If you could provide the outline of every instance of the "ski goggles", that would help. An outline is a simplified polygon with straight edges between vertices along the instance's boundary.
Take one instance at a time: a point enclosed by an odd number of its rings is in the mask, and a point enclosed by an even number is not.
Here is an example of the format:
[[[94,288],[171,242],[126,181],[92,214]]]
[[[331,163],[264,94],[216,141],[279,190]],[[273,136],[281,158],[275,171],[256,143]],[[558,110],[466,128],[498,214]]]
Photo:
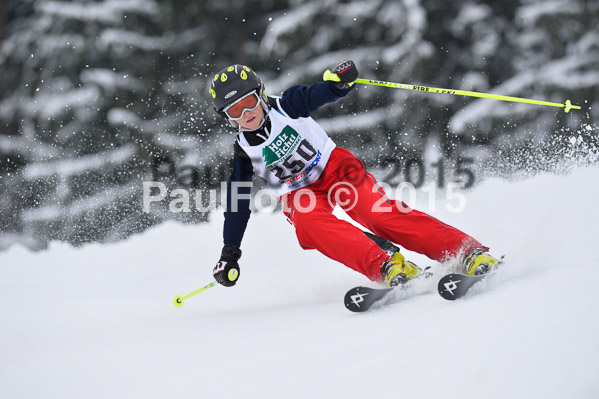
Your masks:
[[[242,118],[245,111],[252,111],[256,109],[260,104],[260,99],[258,95],[255,91],[251,91],[234,102],[226,107],[223,111],[230,120],[238,120]]]

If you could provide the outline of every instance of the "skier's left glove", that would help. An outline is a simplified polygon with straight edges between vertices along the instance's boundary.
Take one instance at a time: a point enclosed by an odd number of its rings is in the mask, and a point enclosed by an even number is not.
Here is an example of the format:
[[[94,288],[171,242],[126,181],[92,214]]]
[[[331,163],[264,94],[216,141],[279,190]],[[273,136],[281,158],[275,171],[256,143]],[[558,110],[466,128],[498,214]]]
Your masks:
[[[337,65],[332,72],[330,70],[326,70],[323,75],[323,80],[328,81],[335,82],[337,87],[340,89],[347,89],[352,86],[359,75],[358,70],[354,62],[350,60],[347,60]]]
[[[221,258],[213,270],[213,275],[217,282],[226,287],[231,287],[236,284],[240,274],[240,269],[237,262],[241,256],[242,252],[237,246],[229,244],[224,246],[221,253]]]

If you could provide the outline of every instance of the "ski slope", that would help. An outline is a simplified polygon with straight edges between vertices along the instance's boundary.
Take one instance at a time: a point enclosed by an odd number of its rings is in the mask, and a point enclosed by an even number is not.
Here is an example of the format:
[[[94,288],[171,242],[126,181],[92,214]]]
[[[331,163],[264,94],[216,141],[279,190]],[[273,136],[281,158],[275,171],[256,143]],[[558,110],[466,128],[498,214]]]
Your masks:
[[[487,180],[466,194],[466,207],[460,214],[446,212],[446,199],[440,198],[434,215],[466,231],[492,247],[492,254],[507,256],[503,269],[485,288],[455,302],[444,301],[434,290],[436,281],[427,282],[419,294],[365,314],[350,314],[341,302],[346,290],[356,285],[372,285],[362,276],[313,251],[304,251],[297,245],[294,231],[281,214],[253,214],[244,240],[240,282],[235,288],[216,287],[185,301],[184,307],[174,308],[172,297],[190,293],[211,281],[211,270],[221,251],[222,214],[214,214],[210,223],[194,226],[167,223],[121,243],[74,248],[55,242],[48,251],[32,253],[18,246],[0,254],[0,398],[360,398],[364,397],[445,398],[599,398],[599,321],[597,316],[599,271],[598,228],[599,167],[584,167],[562,175],[543,174],[517,181]],[[410,252],[407,257],[422,266],[430,265],[440,274],[449,269]],[[428,202],[417,207],[426,212]]]

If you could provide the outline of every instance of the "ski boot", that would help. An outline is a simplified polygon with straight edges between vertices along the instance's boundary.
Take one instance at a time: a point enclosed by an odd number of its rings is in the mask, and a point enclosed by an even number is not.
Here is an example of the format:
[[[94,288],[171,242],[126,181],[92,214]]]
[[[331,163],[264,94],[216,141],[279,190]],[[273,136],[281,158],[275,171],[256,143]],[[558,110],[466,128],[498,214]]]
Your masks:
[[[407,282],[407,281],[420,276],[424,272],[418,266],[411,262],[406,260],[403,255],[398,252],[395,252],[390,259],[383,264],[381,271],[385,285],[388,287],[394,287]]]
[[[472,276],[485,274],[489,272],[492,268],[501,262],[500,260],[495,258],[487,253],[484,249],[480,248],[475,248],[466,254],[462,263],[465,270],[467,274]]]

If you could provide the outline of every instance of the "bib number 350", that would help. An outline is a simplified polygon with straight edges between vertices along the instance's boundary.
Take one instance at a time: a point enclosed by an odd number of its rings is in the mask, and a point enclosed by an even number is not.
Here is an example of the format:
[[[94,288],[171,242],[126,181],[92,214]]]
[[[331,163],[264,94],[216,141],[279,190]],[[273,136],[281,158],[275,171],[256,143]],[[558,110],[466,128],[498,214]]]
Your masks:
[[[289,179],[303,170],[306,166],[317,154],[317,152],[311,144],[307,140],[303,139],[294,153],[290,154],[284,161],[272,169],[276,177],[281,181]],[[300,156],[296,158],[296,154]]]

